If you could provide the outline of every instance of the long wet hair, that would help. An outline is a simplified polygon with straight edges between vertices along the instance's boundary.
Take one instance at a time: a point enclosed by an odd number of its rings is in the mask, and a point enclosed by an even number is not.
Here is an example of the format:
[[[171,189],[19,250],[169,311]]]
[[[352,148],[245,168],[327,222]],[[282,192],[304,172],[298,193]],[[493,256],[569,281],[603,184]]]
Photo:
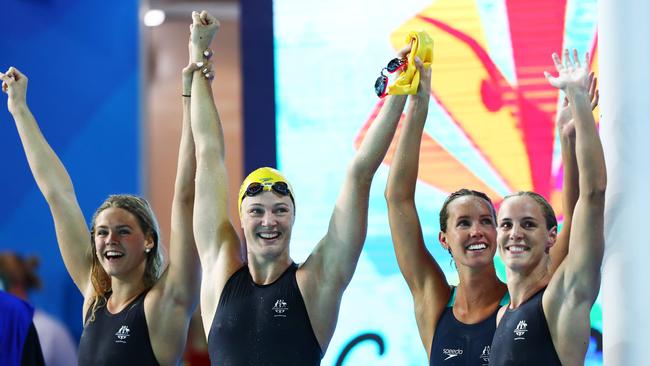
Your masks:
[[[146,259],[145,270],[142,278],[146,290],[149,290],[157,281],[163,272],[164,266],[164,256],[163,249],[159,242],[159,227],[155,216],[149,203],[144,199],[135,195],[122,194],[109,196],[96,211],[92,217],[90,233],[91,237],[92,262],[91,269],[91,281],[94,291],[91,312],[90,321],[94,320],[96,310],[106,304],[107,299],[106,294],[110,292],[112,287],[110,276],[103,269],[97,257],[95,241],[96,219],[101,212],[112,207],[124,209],[134,215],[137,219],[140,227],[145,236],[151,235],[154,242],[154,246],[146,255]]]

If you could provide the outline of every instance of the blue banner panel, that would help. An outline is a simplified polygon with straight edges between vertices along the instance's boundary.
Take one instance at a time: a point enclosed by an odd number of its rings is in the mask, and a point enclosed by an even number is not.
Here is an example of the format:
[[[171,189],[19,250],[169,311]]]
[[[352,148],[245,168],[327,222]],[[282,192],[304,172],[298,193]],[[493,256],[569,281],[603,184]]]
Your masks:
[[[73,181],[80,205],[88,221],[99,204],[111,193],[139,193],[141,176],[139,102],[139,62],[138,1],[121,1],[108,4],[100,1],[10,1],[3,2],[3,19],[0,25],[0,68],[3,72],[13,65],[29,77],[27,101],[45,136],[66,167]],[[0,103],[0,153],[3,171],[0,188],[3,193],[3,206],[0,210],[0,249],[38,256],[42,259],[39,272],[44,288],[32,295],[34,304],[66,322],[77,337],[80,333],[82,297],[72,282],[63,264],[55,238],[53,222],[46,203],[32,177],[12,118],[6,108],[6,95]]]

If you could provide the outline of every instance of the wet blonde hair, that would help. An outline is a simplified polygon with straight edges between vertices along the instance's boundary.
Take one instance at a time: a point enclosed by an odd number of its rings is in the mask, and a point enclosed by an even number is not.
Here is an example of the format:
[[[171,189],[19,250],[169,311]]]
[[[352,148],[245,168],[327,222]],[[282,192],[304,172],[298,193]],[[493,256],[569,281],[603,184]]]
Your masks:
[[[133,195],[121,194],[109,196],[95,212],[92,219],[90,232],[91,236],[92,263],[91,268],[91,281],[94,291],[91,312],[90,321],[95,320],[95,313],[98,308],[105,305],[107,300],[106,295],[111,289],[112,285],[110,276],[103,269],[96,254],[95,238],[96,220],[99,214],[106,209],[115,207],[123,209],[134,215],[137,219],[140,227],[145,236],[151,235],[154,242],[154,246],[146,255],[146,259],[145,270],[143,276],[143,280],[146,290],[150,289],[155,284],[162,274],[164,267],[164,256],[163,249],[159,241],[159,227],[155,216],[149,203],[143,198]]]

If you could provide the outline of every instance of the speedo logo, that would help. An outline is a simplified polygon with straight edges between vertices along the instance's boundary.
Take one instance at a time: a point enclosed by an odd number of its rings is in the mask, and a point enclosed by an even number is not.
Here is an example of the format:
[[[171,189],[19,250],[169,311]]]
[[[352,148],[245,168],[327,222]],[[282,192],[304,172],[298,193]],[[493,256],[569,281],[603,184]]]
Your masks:
[[[444,361],[454,358],[463,354],[463,350],[461,349],[449,349],[445,348],[444,350],[443,348],[443,355],[448,357],[443,360]]]

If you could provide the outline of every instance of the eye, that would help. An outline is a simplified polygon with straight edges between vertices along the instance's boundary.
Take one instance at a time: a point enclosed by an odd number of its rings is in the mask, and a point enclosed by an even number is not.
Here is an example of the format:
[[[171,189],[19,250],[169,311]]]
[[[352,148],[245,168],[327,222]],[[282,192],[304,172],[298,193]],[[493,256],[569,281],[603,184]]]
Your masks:
[[[483,218],[481,221],[481,222],[483,225],[487,225],[492,226],[493,224],[493,222],[491,218]]]
[[[526,221],[523,223],[523,227],[526,228],[535,228],[537,226],[535,222],[531,221]]]
[[[512,223],[507,221],[502,221],[499,225],[500,228],[505,229],[510,229],[512,227]]]
[[[289,209],[285,207],[280,207],[275,210],[276,215],[277,214],[281,214],[280,215],[284,214],[289,213]]]
[[[117,232],[121,235],[129,235],[131,233],[129,229],[124,228],[122,229],[121,229]]]
[[[457,226],[459,227],[463,227],[470,226],[470,221],[466,219],[462,219],[458,221]]]
[[[108,234],[107,230],[101,229],[96,232],[96,236],[106,236]]]
[[[257,207],[252,207],[254,208],[249,209],[248,213],[252,216],[259,216],[263,214],[263,210],[261,208]]]

